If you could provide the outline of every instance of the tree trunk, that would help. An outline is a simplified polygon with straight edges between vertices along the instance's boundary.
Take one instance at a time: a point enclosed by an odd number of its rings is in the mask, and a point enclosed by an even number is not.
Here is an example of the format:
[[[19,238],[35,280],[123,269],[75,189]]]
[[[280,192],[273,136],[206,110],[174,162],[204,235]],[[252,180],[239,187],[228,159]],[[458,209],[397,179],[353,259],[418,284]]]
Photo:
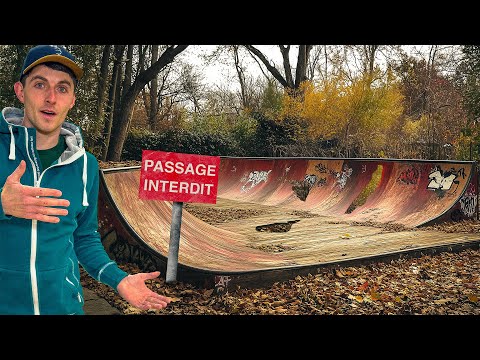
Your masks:
[[[105,45],[103,49],[103,53],[101,61],[101,66],[100,70],[99,81],[97,91],[98,96],[97,101],[97,114],[98,124],[104,124],[105,129],[106,118],[105,120],[105,101],[107,94],[107,90],[106,92],[107,87],[108,71],[108,65],[110,61],[111,47],[110,45]]]
[[[158,93],[158,79],[156,76],[152,79],[151,84],[149,103],[150,104],[149,108],[150,110],[148,113],[148,122],[151,130],[154,131],[156,127],[155,125],[158,112],[158,99],[157,101]],[[152,65],[158,60],[159,52],[159,45],[152,45],[152,59],[151,63]]]
[[[244,70],[242,66],[241,67],[241,62],[238,51],[239,47],[238,45],[233,45],[232,47],[235,67],[239,81],[240,85],[241,99],[243,108],[247,108],[248,107],[248,103],[246,93],[246,84]]]
[[[125,47],[125,45],[115,45],[114,50],[114,61],[112,75],[112,80],[110,85],[108,105],[107,106],[107,118],[105,122],[104,130],[104,134],[105,142],[104,147],[101,158],[104,162],[108,157],[108,150],[109,152],[111,134],[117,96],[117,88],[119,87],[121,76],[121,61]]]
[[[115,140],[110,147],[107,158],[108,161],[121,161],[121,156],[123,149],[124,143],[127,137],[131,118],[133,111],[136,98],[144,87],[167,65],[172,62],[177,55],[186,49],[188,45],[172,45],[167,47],[158,60],[151,66],[145,70],[141,71],[128,89],[124,89],[119,110],[115,115],[115,125],[112,129],[112,136]]]

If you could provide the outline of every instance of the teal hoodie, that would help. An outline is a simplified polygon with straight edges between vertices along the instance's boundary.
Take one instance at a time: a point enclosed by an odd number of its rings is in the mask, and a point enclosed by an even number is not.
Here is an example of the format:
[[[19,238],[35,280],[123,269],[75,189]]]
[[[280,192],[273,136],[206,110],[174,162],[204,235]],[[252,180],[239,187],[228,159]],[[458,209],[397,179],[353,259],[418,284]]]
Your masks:
[[[80,279],[79,264],[94,278],[116,290],[118,284],[127,274],[110,259],[103,246],[98,231],[97,205],[99,186],[99,171],[97,159],[83,147],[83,141],[80,128],[70,122],[63,122],[60,135],[65,137],[67,148],[58,160],[43,170],[36,148],[36,129],[23,127],[23,110],[11,107],[2,109],[0,117],[0,193],[7,178],[18,166],[22,159],[26,161],[26,170],[20,181],[24,185],[58,189],[62,191],[61,198],[69,200],[68,215],[59,217],[60,223],[49,223],[6,215],[0,205],[0,314],[83,314],[84,297]]]

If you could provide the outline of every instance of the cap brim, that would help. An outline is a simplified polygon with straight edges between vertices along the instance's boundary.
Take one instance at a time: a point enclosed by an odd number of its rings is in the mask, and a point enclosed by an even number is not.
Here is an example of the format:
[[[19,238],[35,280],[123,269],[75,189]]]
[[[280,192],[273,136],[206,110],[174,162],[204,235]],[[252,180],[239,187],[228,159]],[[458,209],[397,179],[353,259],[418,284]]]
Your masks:
[[[24,75],[27,72],[32,68],[37,65],[47,62],[55,62],[60,63],[72,70],[77,80],[80,80],[83,75],[83,70],[73,61],[66,57],[56,54],[48,55],[41,58],[37,60],[28,66],[23,72]]]

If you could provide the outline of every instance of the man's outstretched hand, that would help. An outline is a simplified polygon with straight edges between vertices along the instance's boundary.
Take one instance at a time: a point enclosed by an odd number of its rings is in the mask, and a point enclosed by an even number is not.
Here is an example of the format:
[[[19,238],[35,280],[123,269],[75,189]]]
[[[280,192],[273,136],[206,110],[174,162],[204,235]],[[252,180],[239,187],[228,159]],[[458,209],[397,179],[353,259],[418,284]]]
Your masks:
[[[45,188],[22,185],[20,181],[26,169],[26,164],[23,159],[13,173],[8,176],[2,190],[0,197],[0,206],[2,206],[5,214],[20,218],[31,219],[53,223],[58,223],[61,219],[57,216],[64,216],[68,214],[68,210],[63,208],[56,207],[67,207],[71,204],[68,200],[54,198],[62,196],[62,192],[57,189]]]
[[[117,287],[118,294],[133,306],[142,310],[155,309],[163,309],[170,303],[171,299],[168,297],[158,294],[147,287],[145,283],[146,280],[153,279],[160,275],[159,270],[154,272],[133,274],[128,276],[121,280]]]

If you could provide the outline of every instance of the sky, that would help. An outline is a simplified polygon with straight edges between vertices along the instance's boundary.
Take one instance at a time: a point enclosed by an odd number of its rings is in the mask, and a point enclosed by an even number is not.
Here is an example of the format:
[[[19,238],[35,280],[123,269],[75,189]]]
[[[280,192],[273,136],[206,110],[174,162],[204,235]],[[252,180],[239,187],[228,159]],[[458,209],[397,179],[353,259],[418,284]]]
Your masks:
[[[233,80],[233,85],[237,85],[235,70],[232,65],[226,66],[218,63],[206,66],[200,58],[200,54],[206,53],[210,53],[215,49],[217,45],[191,45],[185,52],[184,56],[189,59],[187,61],[196,66],[205,76],[205,83],[210,86],[224,86],[228,81],[229,77],[235,77]],[[270,59],[278,63],[282,59],[277,45],[254,45],[258,48]],[[249,67],[251,74],[261,75],[258,65],[251,59]],[[297,54],[295,51],[291,51],[291,57],[294,64]],[[245,59],[246,62],[249,59]]]
[[[217,45],[191,45],[185,52],[184,56],[187,61],[196,66],[198,71],[205,75],[204,83],[213,88],[216,86],[220,87],[224,87],[228,84],[235,88],[239,86],[235,71],[232,65],[228,66],[218,63],[206,66],[199,56],[204,53],[211,53]],[[266,55],[269,59],[277,64],[282,63],[282,57],[277,45],[254,45]],[[249,73],[260,77],[262,74],[257,63],[254,62],[253,59],[245,58],[244,61],[248,61],[249,65]],[[421,51],[426,52],[430,45],[403,45],[411,54]],[[291,64],[296,64],[296,59],[298,53],[294,47],[290,52]],[[277,68],[282,68],[279,64]]]

